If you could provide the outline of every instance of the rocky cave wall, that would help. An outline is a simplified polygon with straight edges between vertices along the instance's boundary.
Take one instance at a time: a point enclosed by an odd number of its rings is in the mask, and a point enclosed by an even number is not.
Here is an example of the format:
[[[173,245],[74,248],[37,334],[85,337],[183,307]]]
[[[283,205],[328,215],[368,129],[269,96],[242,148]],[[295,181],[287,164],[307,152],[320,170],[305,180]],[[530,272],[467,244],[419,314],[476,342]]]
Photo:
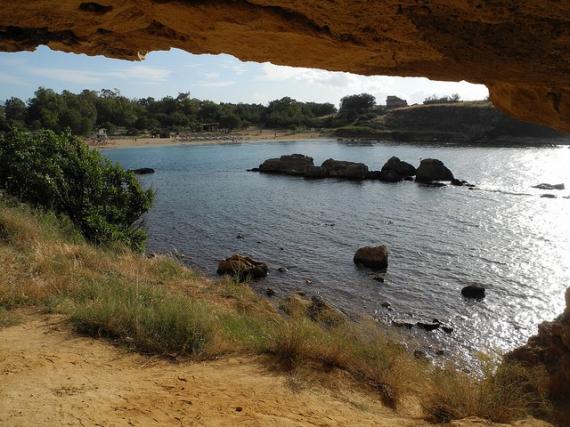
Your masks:
[[[134,60],[141,59],[147,51],[178,48],[195,53],[229,53],[243,60],[266,61],[284,65],[312,67],[371,75],[423,76],[443,80],[464,80],[488,85],[494,105],[517,118],[544,124],[570,133],[570,2],[557,0],[386,0],[380,1],[352,0],[100,0],[93,2],[70,0],[29,0],[4,2],[0,11],[0,51],[31,50],[42,44],[56,50]]]

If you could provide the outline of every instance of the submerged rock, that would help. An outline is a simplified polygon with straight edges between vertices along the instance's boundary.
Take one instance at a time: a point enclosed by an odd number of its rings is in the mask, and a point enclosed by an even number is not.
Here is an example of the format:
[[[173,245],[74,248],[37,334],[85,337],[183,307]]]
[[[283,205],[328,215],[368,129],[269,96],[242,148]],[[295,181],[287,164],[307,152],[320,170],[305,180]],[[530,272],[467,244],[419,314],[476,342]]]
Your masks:
[[[362,265],[369,268],[385,270],[388,265],[388,255],[389,253],[387,247],[383,245],[373,247],[363,247],[358,249],[355,254],[353,258],[354,263]]]
[[[420,164],[416,172],[416,181],[425,183],[429,183],[435,181],[450,181],[454,179],[453,173],[439,160],[435,159],[423,159]]]
[[[416,326],[427,331],[432,331],[437,329],[440,328],[441,324],[439,321],[429,322],[424,322],[418,321],[417,323],[416,321]]]
[[[485,297],[485,293],[486,291],[484,287],[476,285],[470,285],[465,287],[464,287],[461,292],[464,297],[469,298],[481,299]]]
[[[238,254],[235,254],[230,257],[219,262],[217,273],[220,275],[229,275],[237,277],[241,282],[250,278],[259,278],[267,276],[268,272],[268,268],[266,264]]]
[[[328,159],[320,166],[325,176],[329,177],[359,180],[363,180],[367,178],[368,172],[368,168],[365,164],[345,161],[341,161],[332,159]]]
[[[553,199],[557,197],[556,196],[552,194],[543,194],[539,197],[544,198],[549,198]]]
[[[264,161],[259,167],[259,172],[290,175],[297,176],[303,176],[307,168],[314,167],[313,158],[300,154],[293,154],[289,155],[284,155],[278,158],[274,158]]]
[[[392,322],[393,325],[397,327],[404,327],[409,329],[413,328],[416,324],[416,322],[410,320],[400,319],[393,319]]]
[[[565,185],[562,183],[558,184],[554,184],[542,183],[531,187],[534,188],[545,190],[563,190],[565,189]]]
[[[152,168],[138,168],[136,169],[129,169],[129,172],[131,172],[138,175],[151,174],[155,173],[155,170]]]
[[[393,171],[402,178],[414,176],[416,173],[416,168],[412,165],[406,162],[401,160],[397,157],[393,156],[384,164],[381,170],[382,172],[387,171]]]

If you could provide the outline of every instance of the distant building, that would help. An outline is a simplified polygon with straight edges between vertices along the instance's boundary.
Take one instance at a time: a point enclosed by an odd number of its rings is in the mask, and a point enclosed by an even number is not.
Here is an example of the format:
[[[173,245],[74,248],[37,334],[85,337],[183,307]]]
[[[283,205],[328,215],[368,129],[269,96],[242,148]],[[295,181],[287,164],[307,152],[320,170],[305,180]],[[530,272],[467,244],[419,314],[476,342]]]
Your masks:
[[[388,109],[392,109],[404,107],[407,107],[408,105],[407,101],[396,96],[391,95],[386,98],[386,108]]]

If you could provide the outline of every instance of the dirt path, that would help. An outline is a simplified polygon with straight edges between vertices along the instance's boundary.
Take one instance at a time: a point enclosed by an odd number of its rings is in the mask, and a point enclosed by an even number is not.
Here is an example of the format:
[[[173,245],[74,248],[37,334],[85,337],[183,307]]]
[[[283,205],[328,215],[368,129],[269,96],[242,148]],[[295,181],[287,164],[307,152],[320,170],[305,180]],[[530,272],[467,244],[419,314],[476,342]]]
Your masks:
[[[349,390],[335,393],[318,387],[306,388],[296,391],[291,388],[286,375],[273,372],[257,360],[249,358],[234,358],[202,363],[173,363],[126,352],[103,341],[75,335],[61,317],[28,313],[23,323],[0,330],[0,426],[55,426],[72,425],[95,426],[121,426],[125,425],[146,426],[195,426],[307,426],[425,426],[424,421],[402,418],[383,406],[372,396]]]
[[[0,425],[13,426],[66,425],[98,425],[105,426],[138,425],[255,425],[263,426],[340,425],[414,426],[425,423],[400,419],[369,396],[351,393],[349,398],[319,389],[305,389],[295,392],[287,384],[287,376],[270,371],[260,363],[248,358],[235,358],[203,363],[171,363],[126,352],[102,341],[74,335],[59,316],[27,315],[25,323],[0,330]]]

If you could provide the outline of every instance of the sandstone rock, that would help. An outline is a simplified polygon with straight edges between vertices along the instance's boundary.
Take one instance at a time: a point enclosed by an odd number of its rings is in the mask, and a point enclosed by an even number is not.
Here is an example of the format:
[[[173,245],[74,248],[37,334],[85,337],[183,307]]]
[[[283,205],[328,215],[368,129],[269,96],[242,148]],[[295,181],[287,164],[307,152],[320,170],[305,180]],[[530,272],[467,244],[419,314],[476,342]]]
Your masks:
[[[570,396],[570,287],[565,292],[566,307],[564,312],[553,321],[540,323],[538,330],[538,334],[530,338],[526,344],[505,355],[505,360],[519,362],[531,367],[543,367],[549,375],[549,390],[552,398],[556,400]]]
[[[259,166],[259,171],[263,173],[286,174],[284,175],[302,176],[307,168],[314,167],[313,162],[313,158],[300,154],[293,154],[291,155],[284,155],[279,158],[268,159]]]
[[[383,245],[379,246],[373,247],[363,247],[358,249],[355,254],[353,260],[355,264],[360,264],[366,267],[377,269],[385,270],[388,265],[388,255],[389,253],[387,247]]]
[[[565,187],[564,183],[556,184],[541,183],[532,187],[533,188],[541,189],[546,190],[563,190],[566,188]]]
[[[132,0],[106,0],[102,3],[65,1],[34,0],[25,2],[4,2],[0,11],[0,51],[32,50],[42,44],[56,50],[134,60],[144,59],[145,52],[175,48],[195,53],[227,53],[244,60],[295,66],[312,67],[371,75],[423,76],[438,80],[464,80],[487,85],[493,103],[521,120],[539,122],[570,132],[570,62],[569,27],[570,3],[563,1],[533,1],[517,2],[498,0],[485,7],[472,1],[450,2],[427,0],[418,5],[399,1],[363,2],[352,0],[327,3],[326,7],[317,2],[282,0],[235,1],[221,0],[214,2]]]
[[[485,288],[481,286],[475,285],[471,285],[464,287],[461,292],[464,297],[468,298],[481,299],[485,297]]]
[[[366,179],[368,172],[368,167],[364,164],[345,161],[340,161],[332,159],[328,159],[321,165],[324,175],[328,177],[340,178],[358,180]]]
[[[381,170],[386,171],[390,170],[395,172],[402,177],[407,177],[416,175],[416,168],[412,165],[406,162],[401,160],[397,157],[393,156],[384,164]]]
[[[420,164],[416,172],[416,181],[425,183],[429,183],[435,181],[450,181],[454,179],[452,172],[439,160],[435,159],[423,159]]]
[[[236,277],[241,281],[247,280],[249,278],[259,278],[267,276],[268,272],[268,268],[266,264],[254,260],[246,256],[242,256],[238,254],[235,254],[230,257],[219,262],[217,273],[220,275],[228,275]]]

